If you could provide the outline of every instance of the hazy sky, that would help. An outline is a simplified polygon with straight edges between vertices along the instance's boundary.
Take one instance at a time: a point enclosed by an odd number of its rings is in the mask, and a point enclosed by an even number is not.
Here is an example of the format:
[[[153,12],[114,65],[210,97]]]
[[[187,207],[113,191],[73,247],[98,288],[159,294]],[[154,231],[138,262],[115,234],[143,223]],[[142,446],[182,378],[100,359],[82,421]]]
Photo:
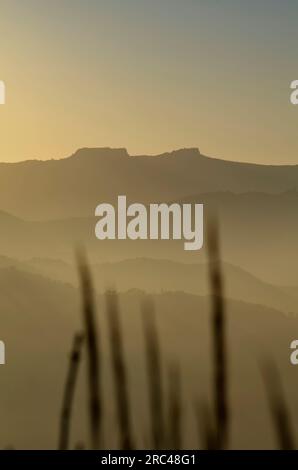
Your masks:
[[[7,89],[7,104],[0,107],[0,161],[12,161],[33,158],[57,158],[67,156],[80,147],[93,146],[126,147],[131,154],[158,153],[176,148],[197,146],[205,154],[233,160],[272,163],[298,163],[298,107],[290,104],[290,82],[298,78],[298,0],[45,0],[0,0],[0,79],[5,81]]]

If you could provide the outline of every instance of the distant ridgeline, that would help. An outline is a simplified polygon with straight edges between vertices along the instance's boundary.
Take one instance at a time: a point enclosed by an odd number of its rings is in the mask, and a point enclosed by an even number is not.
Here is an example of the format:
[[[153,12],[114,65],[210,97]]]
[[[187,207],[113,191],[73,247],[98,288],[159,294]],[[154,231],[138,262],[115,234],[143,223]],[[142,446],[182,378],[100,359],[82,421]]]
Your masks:
[[[6,90],[5,83],[4,82],[0,80],[0,105],[6,104],[5,103],[6,94]]]

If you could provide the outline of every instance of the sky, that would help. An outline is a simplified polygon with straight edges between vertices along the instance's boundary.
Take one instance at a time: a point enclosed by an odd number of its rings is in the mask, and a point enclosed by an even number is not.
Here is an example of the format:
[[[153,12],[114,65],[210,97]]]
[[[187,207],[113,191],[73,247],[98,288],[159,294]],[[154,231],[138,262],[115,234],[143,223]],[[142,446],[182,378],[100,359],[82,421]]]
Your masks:
[[[270,164],[298,164],[298,107],[290,103],[290,83],[298,78],[298,0],[29,0],[0,0],[0,79],[6,84],[6,104],[0,107],[0,161],[10,162],[28,159],[63,158],[83,147],[126,147],[130,154],[156,154],[184,147],[198,147],[203,154],[225,159]]]

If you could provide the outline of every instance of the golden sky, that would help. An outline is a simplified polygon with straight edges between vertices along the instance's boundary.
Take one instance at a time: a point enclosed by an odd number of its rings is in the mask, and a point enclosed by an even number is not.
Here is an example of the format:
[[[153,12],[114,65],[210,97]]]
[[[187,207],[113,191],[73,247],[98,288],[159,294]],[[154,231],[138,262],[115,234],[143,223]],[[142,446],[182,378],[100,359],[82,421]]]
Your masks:
[[[155,154],[181,147],[199,147],[204,154],[232,160],[279,164],[298,164],[298,108],[290,104],[290,82],[298,78],[297,59],[298,29],[296,23],[298,3],[293,0],[278,1],[210,0],[162,0],[86,0],[0,0],[1,16],[0,80],[5,80],[7,91],[7,104],[0,107],[0,160],[8,162],[34,158],[43,159],[65,157],[81,147],[126,147],[131,154]]]

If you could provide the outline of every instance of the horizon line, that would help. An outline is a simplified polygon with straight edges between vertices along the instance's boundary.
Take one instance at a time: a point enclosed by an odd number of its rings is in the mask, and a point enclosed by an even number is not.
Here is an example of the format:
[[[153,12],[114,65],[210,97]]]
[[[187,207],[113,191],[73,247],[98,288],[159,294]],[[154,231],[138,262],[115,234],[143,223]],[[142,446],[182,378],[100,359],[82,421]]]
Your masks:
[[[151,158],[155,158],[167,156],[184,151],[195,151],[201,157],[222,162],[244,165],[272,167],[294,167],[298,166],[298,163],[265,163],[235,160],[214,156],[207,155],[201,152],[199,147],[181,147],[159,153],[130,154],[127,149],[127,147],[118,147],[101,146],[97,147],[79,147],[72,153],[68,155],[60,157],[55,157],[43,159],[39,158],[25,158],[21,160],[9,161],[0,160],[0,164],[6,164],[11,165],[24,163],[37,162],[35,163],[57,162],[74,157],[81,151],[93,151],[97,150],[106,151],[120,151],[125,152],[128,157],[135,158],[142,158],[146,157]]]

